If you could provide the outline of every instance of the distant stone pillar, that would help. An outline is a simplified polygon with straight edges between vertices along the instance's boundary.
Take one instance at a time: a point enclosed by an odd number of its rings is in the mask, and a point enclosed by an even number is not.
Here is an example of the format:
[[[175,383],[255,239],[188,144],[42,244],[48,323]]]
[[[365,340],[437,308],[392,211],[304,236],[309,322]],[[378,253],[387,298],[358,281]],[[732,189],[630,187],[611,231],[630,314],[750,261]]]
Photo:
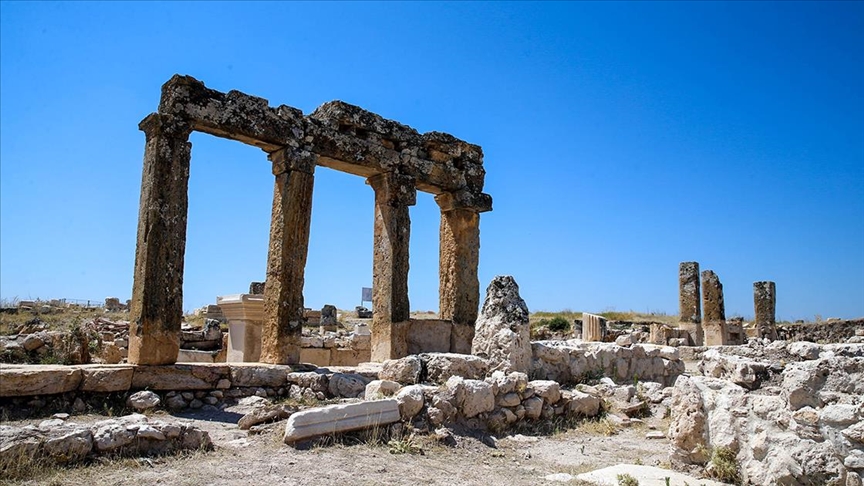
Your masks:
[[[367,182],[375,192],[373,255],[373,305],[371,359],[377,362],[407,356],[407,343],[406,336],[410,314],[408,286],[410,224],[409,207],[416,203],[416,190],[413,177],[391,172],[370,177]]]
[[[729,344],[728,334],[726,328],[725,308],[723,292],[723,287],[717,275],[712,270],[706,270],[701,273],[703,316],[702,322],[704,337],[704,344],[708,346]]]
[[[262,332],[261,362],[276,364],[299,364],[301,345],[301,330],[304,319],[303,287],[309,237],[316,156],[307,152],[297,153],[294,148],[286,147],[270,154],[275,179],[266,280],[264,288],[264,320]]]
[[[602,316],[584,313],[582,315],[582,341],[603,341],[604,330],[606,326],[606,320]]]
[[[146,141],[140,201],[134,276],[131,302],[128,359],[129,364],[150,365],[174,364],[177,359],[179,348],[179,335],[183,312],[182,293],[188,205],[188,183],[191,149],[188,137],[192,128],[186,121],[173,116],[154,113],[145,118],[138,126],[146,135]]]
[[[699,266],[698,262],[682,262],[679,266],[679,329],[686,331],[689,335],[693,344],[699,346],[703,345],[703,331],[701,323],[700,298]]]
[[[775,316],[776,304],[776,286],[774,282],[770,281],[758,281],[753,283],[755,316],[755,325],[759,338],[767,338],[770,340],[776,340],[777,336]]]
[[[479,211],[474,208],[459,207],[451,193],[443,193],[435,197],[441,211],[439,258],[439,319],[452,321],[450,352],[470,354],[475,331],[475,324],[477,319],[480,293],[478,273],[480,240],[479,235]]]

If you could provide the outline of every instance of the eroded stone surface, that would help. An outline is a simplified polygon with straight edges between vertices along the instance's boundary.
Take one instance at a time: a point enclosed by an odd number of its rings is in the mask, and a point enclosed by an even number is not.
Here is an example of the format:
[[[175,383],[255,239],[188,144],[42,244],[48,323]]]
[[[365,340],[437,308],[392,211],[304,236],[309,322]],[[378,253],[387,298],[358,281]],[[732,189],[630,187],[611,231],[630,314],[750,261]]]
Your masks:
[[[487,289],[487,293],[480,316],[476,324],[476,331],[472,346],[472,353],[490,360],[491,371],[499,370],[505,372],[516,371],[527,373],[531,368],[531,348],[529,324],[529,312],[524,300],[520,297],[518,286],[512,276],[498,276],[493,279]]]

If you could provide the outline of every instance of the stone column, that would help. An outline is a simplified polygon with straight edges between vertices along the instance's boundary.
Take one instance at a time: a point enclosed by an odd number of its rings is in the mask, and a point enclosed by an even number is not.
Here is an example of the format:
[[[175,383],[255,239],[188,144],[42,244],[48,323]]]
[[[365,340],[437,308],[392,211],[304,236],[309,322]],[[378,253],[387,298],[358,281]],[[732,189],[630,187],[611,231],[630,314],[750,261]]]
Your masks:
[[[602,342],[605,333],[604,331],[606,326],[605,322],[606,320],[602,316],[585,313],[582,314],[582,341],[591,341]]]
[[[454,203],[454,199],[450,194],[444,193],[435,197],[441,211],[439,258],[439,318],[452,322],[450,351],[455,353],[470,354],[478,312],[480,292],[478,275],[479,255],[479,212],[472,208],[460,207]]]
[[[276,364],[295,364],[300,362],[301,330],[304,319],[303,287],[310,229],[314,171],[317,156],[308,152],[299,152],[292,148],[287,147],[270,154],[275,180],[266,281],[264,288],[264,321],[262,333],[261,362]]]
[[[755,325],[759,338],[767,338],[770,340],[776,340],[777,338],[775,315],[776,305],[776,287],[774,282],[768,281],[758,281],[753,283],[755,316]]]
[[[693,344],[699,346],[703,345],[703,332],[701,324],[700,298],[699,266],[698,262],[682,262],[679,266],[679,329],[686,331],[689,335]]]
[[[373,296],[372,343],[371,360],[379,361],[407,356],[407,345],[406,336],[410,314],[408,286],[410,225],[409,206],[416,204],[416,190],[413,177],[391,172],[370,177],[367,182],[375,192],[373,259]]]
[[[174,364],[178,357],[180,328],[183,312],[182,294],[188,203],[188,182],[190,165],[191,145],[187,140],[192,128],[186,121],[173,116],[154,113],[145,118],[138,126],[146,135],[146,140],[140,201],[134,276],[131,303],[128,360],[129,364],[150,365]]]
[[[702,321],[704,336],[704,344],[708,346],[729,344],[729,341],[726,328],[725,307],[723,293],[723,287],[717,275],[712,270],[706,270],[701,273],[701,278],[703,306],[703,317]]]

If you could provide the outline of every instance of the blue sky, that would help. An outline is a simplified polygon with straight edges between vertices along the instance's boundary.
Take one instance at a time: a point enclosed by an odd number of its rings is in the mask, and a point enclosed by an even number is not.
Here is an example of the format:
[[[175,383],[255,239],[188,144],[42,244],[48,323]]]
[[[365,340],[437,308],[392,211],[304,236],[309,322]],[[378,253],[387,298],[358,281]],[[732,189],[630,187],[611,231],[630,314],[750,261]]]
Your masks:
[[[441,130],[484,147],[487,191],[494,198],[494,210],[481,216],[480,282],[483,290],[495,274],[514,274],[530,310],[629,310],[677,313],[677,263],[694,259],[718,274],[725,287],[727,315],[753,316],[752,282],[774,279],[778,293],[777,314],[780,319],[864,316],[864,3],[703,3],[461,3],[1,2],[0,7],[0,297],[5,298],[130,298],[144,140],[136,124],[157,108],[161,85],[176,73],[192,75],[220,92],[235,89],[310,112],[323,102],[339,98],[424,131]],[[273,179],[264,153],[255,147],[194,133],[184,293],[187,311],[215,301],[215,296],[246,291],[249,281],[264,279]],[[318,168],[304,299],[314,309],[328,302],[347,309],[359,304],[361,287],[371,285],[373,193],[361,178]],[[439,211],[430,195],[421,193],[412,210],[410,296],[412,310],[437,310]]]

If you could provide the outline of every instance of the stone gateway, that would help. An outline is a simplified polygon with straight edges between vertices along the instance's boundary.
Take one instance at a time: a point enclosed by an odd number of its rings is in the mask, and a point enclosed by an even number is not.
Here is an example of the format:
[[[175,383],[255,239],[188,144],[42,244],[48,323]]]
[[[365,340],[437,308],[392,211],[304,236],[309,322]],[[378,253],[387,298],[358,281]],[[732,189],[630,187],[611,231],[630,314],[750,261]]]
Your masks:
[[[290,365],[299,362],[304,311],[303,288],[310,227],[315,167],[322,166],[364,177],[374,191],[374,230],[372,360],[380,361],[407,355],[410,329],[408,286],[410,222],[409,207],[415,204],[417,189],[434,195],[441,211],[439,289],[441,318],[451,324],[449,348],[438,351],[469,352],[479,303],[479,213],[492,210],[492,197],[482,192],[485,176],[482,148],[441,132],[423,133],[341,101],[325,103],[308,116],[289,106],[270,107],[267,100],[235,91],[224,93],[210,89],[193,77],[176,75],[163,86],[158,111],[146,117],[139,126],[146,136],[130,321],[129,363],[145,365],[171,364],[177,360],[182,309],[182,291],[188,203],[188,183],[191,153],[190,132],[197,131],[254,145],[267,153],[274,177],[274,193],[264,299],[261,362]]]

